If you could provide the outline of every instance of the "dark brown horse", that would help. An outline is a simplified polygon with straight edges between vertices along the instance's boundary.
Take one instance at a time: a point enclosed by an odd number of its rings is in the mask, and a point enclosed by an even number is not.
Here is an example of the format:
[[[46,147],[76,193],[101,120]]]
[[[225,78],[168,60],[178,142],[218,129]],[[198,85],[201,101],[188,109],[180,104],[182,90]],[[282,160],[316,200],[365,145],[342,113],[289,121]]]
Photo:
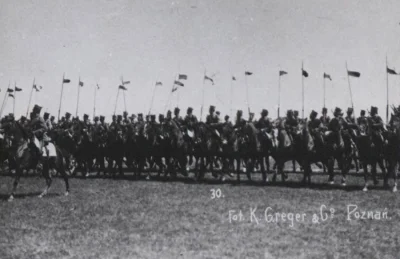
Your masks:
[[[20,178],[24,169],[28,169],[39,162],[42,168],[41,167],[42,174],[46,181],[46,187],[42,193],[38,196],[41,198],[47,194],[51,186],[52,180],[50,172],[50,168],[57,170],[63,178],[65,183],[66,189],[65,195],[69,195],[69,186],[68,177],[65,171],[65,162],[60,149],[55,146],[55,156],[49,156],[49,153],[45,151],[41,157],[39,151],[29,139],[33,139],[28,135],[33,133],[28,132],[17,122],[13,121],[4,125],[6,133],[12,137],[13,141],[9,152],[11,157],[15,160],[16,168],[15,178],[12,190],[8,200],[12,201],[14,198]]]

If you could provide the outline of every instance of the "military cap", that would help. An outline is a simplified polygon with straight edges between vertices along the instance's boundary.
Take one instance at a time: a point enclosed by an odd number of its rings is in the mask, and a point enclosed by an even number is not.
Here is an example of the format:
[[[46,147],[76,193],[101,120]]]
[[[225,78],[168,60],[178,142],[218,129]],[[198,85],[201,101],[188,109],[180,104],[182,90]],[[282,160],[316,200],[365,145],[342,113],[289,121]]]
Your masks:
[[[310,116],[311,117],[316,117],[318,114],[316,111],[312,110]]]
[[[90,118],[89,117],[89,115],[85,114],[84,114],[83,118],[86,119]]]
[[[101,115],[100,118],[100,120],[105,120],[105,116]]]
[[[127,110],[126,112],[125,110],[123,113],[124,116],[127,116],[128,114]]]
[[[180,110],[177,106],[174,110],[174,113],[180,112]]]
[[[112,116],[113,119],[117,117],[115,114],[113,115]]]
[[[98,121],[99,119],[98,115],[97,117],[96,115],[94,118],[94,121]]]
[[[342,110],[338,107],[336,107],[333,114],[336,116],[337,115],[343,115]]]
[[[261,113],[262,116],[267,116],[268,114],[268,110],[264,109],[263,109]]]
[[[296,110],[294,110],[293,113],[293,115],[298,115],[300,113]]]
[[[171,110],[168,110],[167,112],[167,116],[169,114],[170,116],[172,112],[171,111]]]
[[[249,113],[250,116],[254,116],[255,114],[252,112]]]
[[[150,119],[153,120],[157,119],[156,118],[156,115],[150,115]]]
[[[192,107],[188,107],[187,111],[188,113],[193,111],[193,108]]]
[[[71,114],[68,112],[66,112],[65,115],[65,117],[69,118],[70,116],[71,118]]]
[[[374,106],[371,106],[371,112],[370,110],[371,115],[372,113],[377,114],[378,112],[378,108]]]
[[[23,121],[27,119],[26,118],[25,116],[21,116],[21,118],[19,118]]]
[[[209,107],[210,112],[211,111],[215,111],[215,109],[216,107],[212,105]]]
[[[160,120],[164,119],[164,115],[163,114],[159,114],[159,120]]]
[[[40,113],[42,108],[43,107],[41,107],[37,105],[36,104],[33,108],[33,112],[36,113]]]
[[[237,115],[242,115],[243,113],[243,111],[241,110],[237,110]]]
[[[55,118],[56,117],[52,116],[51,115],[50,120],[54,120]]]
[[[231,117],[229,115],[225,115],[224,119],[227,120]]]
[[[347,109],[347,113],[352,113],[353,111],[353,109],[354,108],[350,107]]]
[[[293,110],[287,110],[287,115],[293,115]]]
[[[140,113],[139,112],[138,117],[143,117],[143,115],[144,114]]]
[[[327,108],[325,107],[322,108],[322,113],[327,113]]]
[[[122,120],[122,115],[118,115],[117,118],[118,120]]]
[[[48,117],[50,114],[47,112],[45,112],[44,115],[44,117]]]
[[[365,110],[361,110],[360,113],[363,117],[366,113],[366,111]]]
[[[220,115],[220,111],[216,111],[216,114],[219,115]]]

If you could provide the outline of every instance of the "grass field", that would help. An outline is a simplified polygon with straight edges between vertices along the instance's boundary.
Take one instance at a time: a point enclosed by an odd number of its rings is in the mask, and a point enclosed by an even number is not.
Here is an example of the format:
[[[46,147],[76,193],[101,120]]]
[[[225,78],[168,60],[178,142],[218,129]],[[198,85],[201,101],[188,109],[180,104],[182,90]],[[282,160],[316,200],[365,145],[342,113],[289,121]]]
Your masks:
[[[301,180],[301,175],[290,174],[288,183],[263,186],[256,183],[244,182],[239,185],[233,181],[220,184],[211,180],[200,184],[190,180],[162,181],[99,179],[70,179],[71,194],[63,197],[64,185],[61,179],[56,178],[48,196],[42,199],[36,198],[44,186],[44,180],[37,177],[22,178],[16,199],[10,203],[6,201],[8,191],[11,187],[12,177],[0,176],[0,258],[213,258],[400,258],[400,194],[391,192],[380,187],[372,187],[368,193],[362,192],[362,177],[348,177],[348,187],[339,187],[340,177],[336,177],[337,185],[332,186],[326,185],[327,176],[314,176],[312,186],[302,188],[297,182]],[[347,205],[357,205],[360,211],[387,211],[387,218],[375,219],[355,219],[354,212],[351,216],[352,220],[347,220]],[[299,221],[290,221],[266,222],[264,213],[267,207],[271,207],[271,213],[300,213]],[[313,214],[320,215],[320,207],[325,204],[328,220],[313,224]],[[212,199],[212,190],[217,191],[222,197]],[[244,217],[239,221],[239,209]],[[332,217],[330,207],[335,210]],[[253,217],[250,211],[255,209]]]

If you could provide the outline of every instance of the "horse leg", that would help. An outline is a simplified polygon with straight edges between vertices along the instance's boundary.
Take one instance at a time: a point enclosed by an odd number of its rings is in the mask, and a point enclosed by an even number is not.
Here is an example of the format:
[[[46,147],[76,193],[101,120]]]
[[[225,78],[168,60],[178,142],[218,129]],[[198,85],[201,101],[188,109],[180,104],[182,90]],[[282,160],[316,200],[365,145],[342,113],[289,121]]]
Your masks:
[[[264,157],[261,155],[259,158],[260,163],[261,167],[261,170],[263,183],[266,183],[267,181],[267,176],[264,163]]]
[[[240,179],[241,169],[240,171],[241,165],[241,158],[238,156],[236,159],[236,163],[237,179],[237,180],[239,184],[241,180]]]
[[[383,159],[379,159],[378,158],[377,163],[381,169],[383,177],[384,177],[384,185],[385,187],[389,187],[388,180],[389,182],[389,176],[391,171],[389,167],[387,171],[383,163]],[[376,163],[375,165],[375,174],[376,172]]]
[[[22,171],[19,165],[17,164],[16,163],[15,174],[15,178],[13,184],[12,190],[10,195],[8,199],[9,203],[10,202],[14,200],[14,196],[16,192],[18,184],[19,184],[20,179],[22,172]]]
[[[329,176],[328,183],[332,185],[333,183],[334,185],[334,165],[335,159],[333,158],[329,158],[328,161],[328,174]]]
[[[52,180],[49,168],[49,157],[44,157],[42,161],[43,161],[43,167],[42,174],[46,181],[46,187],[42,193],[37,197],[42,198],[48,193],[48,192],[51,186]]]
[[[66,190],[64,194],[66,196],[68,196],[70,191],[68,176],[67,172],[66,174],[65,165],[63,160],[64,159],[56,157],[58,158],[55,158],[54,166],[63,178],[65,184]],[[59,162],[56,161],[59,160]]]

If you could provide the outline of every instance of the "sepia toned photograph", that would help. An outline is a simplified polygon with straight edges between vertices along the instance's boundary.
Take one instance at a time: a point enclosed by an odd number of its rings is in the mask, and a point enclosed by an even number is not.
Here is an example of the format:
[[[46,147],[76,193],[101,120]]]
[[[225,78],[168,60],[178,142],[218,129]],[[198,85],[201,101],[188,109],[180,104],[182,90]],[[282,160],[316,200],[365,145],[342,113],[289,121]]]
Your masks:
[[[400,1],[310,0],[40,0],[0,0],[0,259],[115,258],[283,258],[310,259],[368,258],[400,259],[400,200],[397,183],[400,167]]]

